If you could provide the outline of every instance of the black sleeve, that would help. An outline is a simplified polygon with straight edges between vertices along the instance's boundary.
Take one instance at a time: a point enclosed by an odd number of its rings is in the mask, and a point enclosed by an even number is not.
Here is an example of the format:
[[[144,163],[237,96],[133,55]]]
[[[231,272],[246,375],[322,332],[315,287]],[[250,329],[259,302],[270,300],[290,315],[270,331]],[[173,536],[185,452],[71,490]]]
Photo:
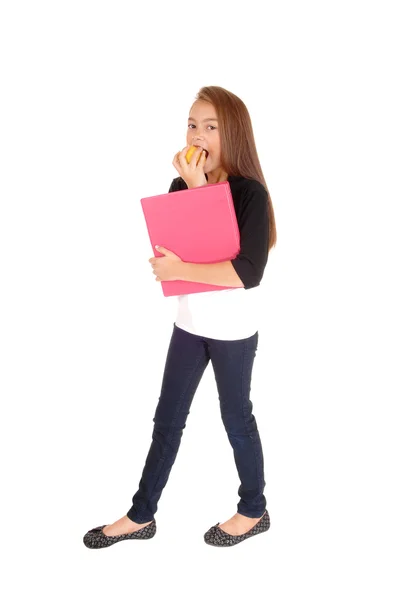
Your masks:
[[[173,179],[169,189],[169,192],[168,193],[176,191],[176,179]]]
[[[187,185],[181,177],[176,177],[178,178],[173,179],[169,189],[168,193],[182,190],[183,189],[187,189]]]
[[[249,289],[258,286],[262,278],[267,261],[268,255],[269,227],[268,212],[267,208],[268,204],[268,194],[265,187],[261,185],[256,184],[252,185],[243,192],[240,215],[237,215],[240,234],[240,253],[230,261],[244,285],[244,288]]]

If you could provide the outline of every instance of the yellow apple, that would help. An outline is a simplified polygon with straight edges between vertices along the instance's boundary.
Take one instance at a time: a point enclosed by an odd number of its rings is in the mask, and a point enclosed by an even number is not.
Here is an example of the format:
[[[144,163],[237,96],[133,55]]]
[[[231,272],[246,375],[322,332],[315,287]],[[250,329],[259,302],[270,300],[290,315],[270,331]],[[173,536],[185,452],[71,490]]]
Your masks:
[[[192,145],[188,150],[185,157],[188,164],[190,161],[193,155],[197,148],[197,146]],[[200,152],[197,162],[198,163],[201,157],[202,152]],[[205,150],[202,150],[205,152],[205,156],[206,158],[208,153]]]

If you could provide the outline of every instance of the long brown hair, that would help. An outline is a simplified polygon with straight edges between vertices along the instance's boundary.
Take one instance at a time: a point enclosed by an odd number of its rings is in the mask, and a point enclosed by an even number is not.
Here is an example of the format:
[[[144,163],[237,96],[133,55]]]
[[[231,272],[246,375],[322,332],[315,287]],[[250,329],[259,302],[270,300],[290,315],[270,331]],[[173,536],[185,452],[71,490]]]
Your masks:
[[[196,101],[200,100],[210,102],[214,107],[217,114],[221,148],[221,163],[228,175],[241,176],[259,181],[265,187],[268,197],[269,241],[268,251],[275,245],[277,240],[277,236],[273,206],[269,191],[262,171],[257,151],[249,112],[241,99],[229,91],[219,86],[207,86],[200,89],[196,96]]]

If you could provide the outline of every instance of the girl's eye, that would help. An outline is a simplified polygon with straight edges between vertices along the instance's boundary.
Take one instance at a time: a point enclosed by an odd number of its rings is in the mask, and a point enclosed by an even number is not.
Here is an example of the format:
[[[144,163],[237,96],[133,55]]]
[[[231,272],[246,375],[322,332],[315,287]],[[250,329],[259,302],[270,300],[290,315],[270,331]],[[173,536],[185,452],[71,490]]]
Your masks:
[[[188,124],[188,128],[190,128],[191,125],[194,127],[196,126],[194,124]],[[211,129],[216,129],[216,127],[211,125],[208,126],[213,128]]]

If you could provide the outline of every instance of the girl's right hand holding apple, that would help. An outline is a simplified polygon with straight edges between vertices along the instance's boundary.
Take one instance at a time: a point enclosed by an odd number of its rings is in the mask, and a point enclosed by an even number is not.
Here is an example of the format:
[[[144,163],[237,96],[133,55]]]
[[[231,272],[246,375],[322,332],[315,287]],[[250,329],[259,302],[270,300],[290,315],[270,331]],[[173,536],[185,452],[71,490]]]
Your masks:
[[[189,188],[197,187],[205,185],[208,183],[203,170],[206,158],[206,151],[200,147],[190,146],[186,146],[184,149],[176,154],[172,163]]]

